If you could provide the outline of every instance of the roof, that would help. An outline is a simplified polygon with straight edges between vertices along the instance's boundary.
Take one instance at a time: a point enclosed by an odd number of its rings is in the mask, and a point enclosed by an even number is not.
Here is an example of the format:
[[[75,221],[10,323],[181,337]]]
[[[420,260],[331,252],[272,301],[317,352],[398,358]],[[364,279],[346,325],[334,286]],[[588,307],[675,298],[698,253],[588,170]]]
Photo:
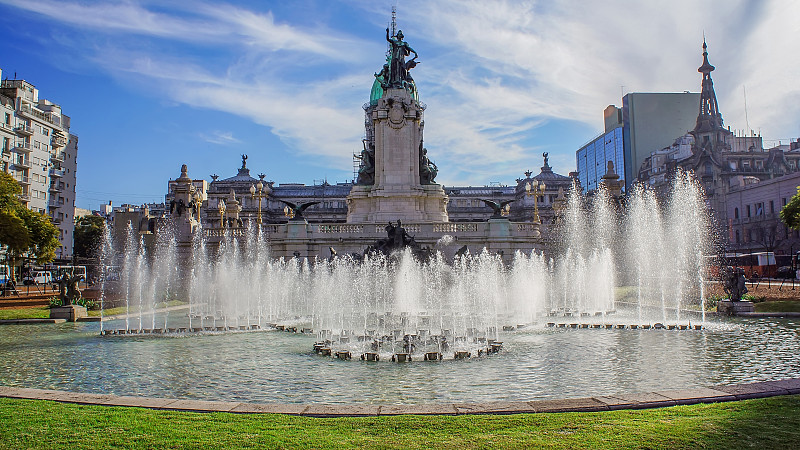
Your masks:
[[[254,182],[259,181],[251,176],[250,175],[250,171],[247,167],[239,168],[238,173],[236,176],[220,180],[222,182]]]

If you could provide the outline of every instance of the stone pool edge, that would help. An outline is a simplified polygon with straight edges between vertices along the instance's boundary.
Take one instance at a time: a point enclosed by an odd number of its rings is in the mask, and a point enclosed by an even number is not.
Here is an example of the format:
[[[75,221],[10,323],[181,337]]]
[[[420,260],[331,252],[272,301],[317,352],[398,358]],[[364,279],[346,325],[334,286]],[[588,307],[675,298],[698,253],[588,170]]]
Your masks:
[[[315,417],[357,417],[403,415],[519,414],[526,413],[595,412],[625,409],[640,409],[742,400],[785,395],[800,394],[800,377],[782,380],[686,389],[668,390],[607,396],[546,400],[499,402],[407,405],[307,404],[271,404],[123,396],[0,386],[0,397],[23,399],[56,401],[66,403],[130,407],[191,412],[222,412],[252,414],[271,413]]]

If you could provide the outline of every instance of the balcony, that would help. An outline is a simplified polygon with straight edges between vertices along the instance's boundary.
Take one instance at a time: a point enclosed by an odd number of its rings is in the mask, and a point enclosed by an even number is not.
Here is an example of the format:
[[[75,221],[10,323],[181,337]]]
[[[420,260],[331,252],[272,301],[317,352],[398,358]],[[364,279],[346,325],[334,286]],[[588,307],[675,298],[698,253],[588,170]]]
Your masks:
[[[31,167],[30,160],[29,158],[18,157],[13,159],[12,160],[12,164],[15,166],[19,168],[29,168]]]
[[[59,134],[54,134],[51,139],[51,145],[54,149],[57,148],[66,146],[67,140],[63,135]]]
[[[64,175],[64,170],[62,169],[56,168],[52,168],[54,169],[50,169],[50,176],[53,177],[63,177]]]
[[[14,130],[17,134],[31,136],[33,133],[33,129],[29,126],[25,124],[22,124],[17,126]]]
[[[22,184],[29,185],[30,183],[28,176],[24,176],[18,175],[13,177],[18,181],[18,182]]]
[[[10,124],[4,123],[0,123],[0,128],[4,129],[4,130],[12,132],[14,131],[14,127]]]
[[[51,192],[62,192],[64,188],[64,183],[51,183],[49,190]]]
[[[64,152],[55,152],[51,153],[51,161],[62,163],[64,162]]]
[[[18,112],[21,113],[31,116],[32,114],[32,110],[31,106],[23,103],[24,104],[20,104]]]
[[[21,142],[17,142],[16,147],[16,151],[21,152],[28,152],[32,151],[30,143]]]
[[[21,194],[19,194],[19,196],[20,200],[26,202],[30,201],[31,198],[29,194],[23,193]]]
[[[50,208],[54,208],[56,209],[61,207],[64,206],[64,202],[59,202],[54,200],[50,200],[48,204],[48,205]]]

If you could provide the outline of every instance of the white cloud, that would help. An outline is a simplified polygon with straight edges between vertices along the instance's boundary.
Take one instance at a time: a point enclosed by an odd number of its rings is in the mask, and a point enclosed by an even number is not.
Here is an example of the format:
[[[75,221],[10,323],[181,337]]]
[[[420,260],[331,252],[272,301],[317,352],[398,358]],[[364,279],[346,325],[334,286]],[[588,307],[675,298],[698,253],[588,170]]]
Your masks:
[[[209,143],[219,145],[225,145],[240,144],[242,141],[234,137],[232,132],[228,131],[215,130],[207,133],[201,133],[199,136],[201,139]]]
[[[789,0],[756,1],[740,0],[645,2],[610,0],[603,2],[578,1],[440,0],[434,2],[418,0],[399,4],[398,19],[411,45],[420,53],[421,64],[413,71],[427,105],[425,141],[440,169],[438,181],[453,184],[477,184],[516,177],[525,169],[535,169],[541,162],[540,138],[553,120],[575,121],[601,132],[603,108],[621,102],[621,85],[625,92],[675,92],[700,90],[701,33],[708,35],[717,93],[726,123],[735,128],[745,128],[742,86],[747,85],[750,124],[767,137],[786,138],[800,136],[800,92],[797,85],[800,4]],[[321,156],[323,161],[347,170],[364,130],[360,105],[365,101],[372,74],[383,61],[382,25],[388,15],[385,6],[366,1],[349,3],[368,12],[377,26],[375,40],[365,41],[343,30],[349,23],[323,23],[311,30],[277,19],[275,14],[227,4],[197,2],[153,6],[132,1],[86,3],[27,0],[7,3],[87,32],[141,37],[192,44],[194,51],[186,51],[179,45],[142,45],[122,39],[87,46],[92,61],[113,76],[137,82],[172,101],[196,107],[228,112],[267,127],[297,154]],[[554,167],[562,174],[574,168],[574,148],[549,149]],[[214,50],[213,66],[204,56]]]

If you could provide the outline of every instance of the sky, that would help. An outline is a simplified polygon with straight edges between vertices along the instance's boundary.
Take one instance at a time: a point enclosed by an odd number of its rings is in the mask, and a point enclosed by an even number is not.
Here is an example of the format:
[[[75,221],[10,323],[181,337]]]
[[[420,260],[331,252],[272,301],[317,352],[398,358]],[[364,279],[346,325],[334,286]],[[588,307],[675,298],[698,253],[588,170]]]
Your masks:
[[[396,5],[398,25],[421,62],[412,72],[425,105],[425,145],[440,171],[436,181],[449,186],[511,184],[527,170],[538,172],[545,151],[557,173],[575,171],[575,151],[603,131],[603,109],[631,92],[700,92],[703,36],[707,39],[716,92],[725,124],[734,129],[759,131],[768,147],[800,136],[800,2],[792,0],[550,1],[393,0],[193,1],[145,0],[0,0],[0,64],[4,78],[23,78],[40,89],[40,96],[59,104],[72,121],[71,132],[79,137],[76,206],[94,210],[106,202],[138,204],[163,201],[169,179],[179,177],[181,164],[187,164],[194,179],[235,176],[244,153],[252,175],[263,173],[277,183],[347,182],[353,178],[353,153],[359,153],[364,132],[362,105],[369,100],[370,87],[386,56],[385,30]]]

